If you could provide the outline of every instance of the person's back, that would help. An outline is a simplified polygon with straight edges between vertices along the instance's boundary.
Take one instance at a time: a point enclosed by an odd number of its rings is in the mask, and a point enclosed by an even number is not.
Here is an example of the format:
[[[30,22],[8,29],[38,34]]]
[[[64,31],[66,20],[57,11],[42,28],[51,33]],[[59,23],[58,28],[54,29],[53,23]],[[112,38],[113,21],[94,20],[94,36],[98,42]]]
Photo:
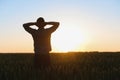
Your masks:
[[[49,51],[51,51],[51,42],[50,44],[51,36],[52,32],[53,32],[58,28],[59,24],[59,22],[45,22],[43,18],[42,19],[41,17],[37,19],[37,22],[32,22],[23,24],[24,29],[32,35],[34,41],[34,45],[35,59],[35,64],[39,64],[39,60],[40,62],[40,66],[42,62],[43,65],[43,61],[45,64],[50,64],[47,62],[50,62]],[[33,29],[29,26],[32,26],[35,25],[39,28],[37,29],[39,30]],[[51,27],[46,29],[44,27],[47,25],[51,25]],[[42,54],[42,58],[41,56]]]
[[[48,31],[48,29],[44,29],[42,30],[38,30],[33,33],[32,34],[34,42],[34,51],[37,52],[47,52],[51,51],[51,45],[50,40],[51,36],[51,32]]]

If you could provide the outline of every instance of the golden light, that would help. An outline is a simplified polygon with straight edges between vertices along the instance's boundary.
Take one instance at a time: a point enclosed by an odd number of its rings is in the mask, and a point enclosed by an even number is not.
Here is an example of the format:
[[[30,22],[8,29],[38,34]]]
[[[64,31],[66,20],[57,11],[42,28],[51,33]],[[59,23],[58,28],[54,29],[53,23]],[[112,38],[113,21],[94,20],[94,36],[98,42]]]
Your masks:
[[[79,27],[74,27],[70,26],[72,27],[68,26],[70,27],[59,27],[59,29],[53,34],[52,39],[52,48],[53,48],[52,52],[64,52],[75,51],[79,51],[83,49],[84,49],[84,47],[88,40],[87,40],[86,36],[83,32]]]

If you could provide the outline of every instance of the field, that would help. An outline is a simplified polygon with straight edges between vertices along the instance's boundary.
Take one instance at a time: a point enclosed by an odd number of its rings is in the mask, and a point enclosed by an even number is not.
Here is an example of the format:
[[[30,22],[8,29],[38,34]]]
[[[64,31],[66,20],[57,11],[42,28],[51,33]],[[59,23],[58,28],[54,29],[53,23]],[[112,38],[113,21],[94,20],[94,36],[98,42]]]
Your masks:
[[[32,53],[27,53],[25,54],[21,53],[17,53],[11,54],[13,53],[0,54],[0,80],[120,80],[120,53],[118,52],[84,52],[72,53],[72,52],[67,54],[65,53],[60,54],[54,53],[52,53],[50,54],[51,58],[51,66],[47,67],[41,67],[38,69],[35,68],[33,64],[34,54]]]

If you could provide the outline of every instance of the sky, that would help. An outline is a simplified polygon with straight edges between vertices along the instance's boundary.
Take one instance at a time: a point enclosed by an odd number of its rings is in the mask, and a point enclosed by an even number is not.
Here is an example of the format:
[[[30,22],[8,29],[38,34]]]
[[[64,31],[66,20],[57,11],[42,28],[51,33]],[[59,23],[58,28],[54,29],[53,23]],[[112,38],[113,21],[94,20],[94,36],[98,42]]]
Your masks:
[[[44,17],[46,21],[59,21],[60,25],[56,32],[53,33],[51,41],[52,45],[52,52],[69,51],[120,51],[120,0],[0,0],[0,52],[33,52],[33,43],[32,36],[25,31],[23,27],[22,28],[23,23],[31,22],[35,22],[40,16]]]

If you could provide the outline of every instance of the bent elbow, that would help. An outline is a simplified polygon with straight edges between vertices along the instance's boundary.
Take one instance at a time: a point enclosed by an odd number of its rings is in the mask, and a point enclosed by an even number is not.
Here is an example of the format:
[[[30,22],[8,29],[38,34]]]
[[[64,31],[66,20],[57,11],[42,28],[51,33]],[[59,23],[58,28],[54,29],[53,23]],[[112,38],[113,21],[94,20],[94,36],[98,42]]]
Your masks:
[[[56,24],[57,28],[60,24],[58,21]]]
[[[25,24],[23,24],[23,27],[25,27]]]
[[[23,24],[23,27],[27,26],[25,25],[27,24]]]
[[[27,28],[27,24],[23,24],[24,29],[26,26]]]

